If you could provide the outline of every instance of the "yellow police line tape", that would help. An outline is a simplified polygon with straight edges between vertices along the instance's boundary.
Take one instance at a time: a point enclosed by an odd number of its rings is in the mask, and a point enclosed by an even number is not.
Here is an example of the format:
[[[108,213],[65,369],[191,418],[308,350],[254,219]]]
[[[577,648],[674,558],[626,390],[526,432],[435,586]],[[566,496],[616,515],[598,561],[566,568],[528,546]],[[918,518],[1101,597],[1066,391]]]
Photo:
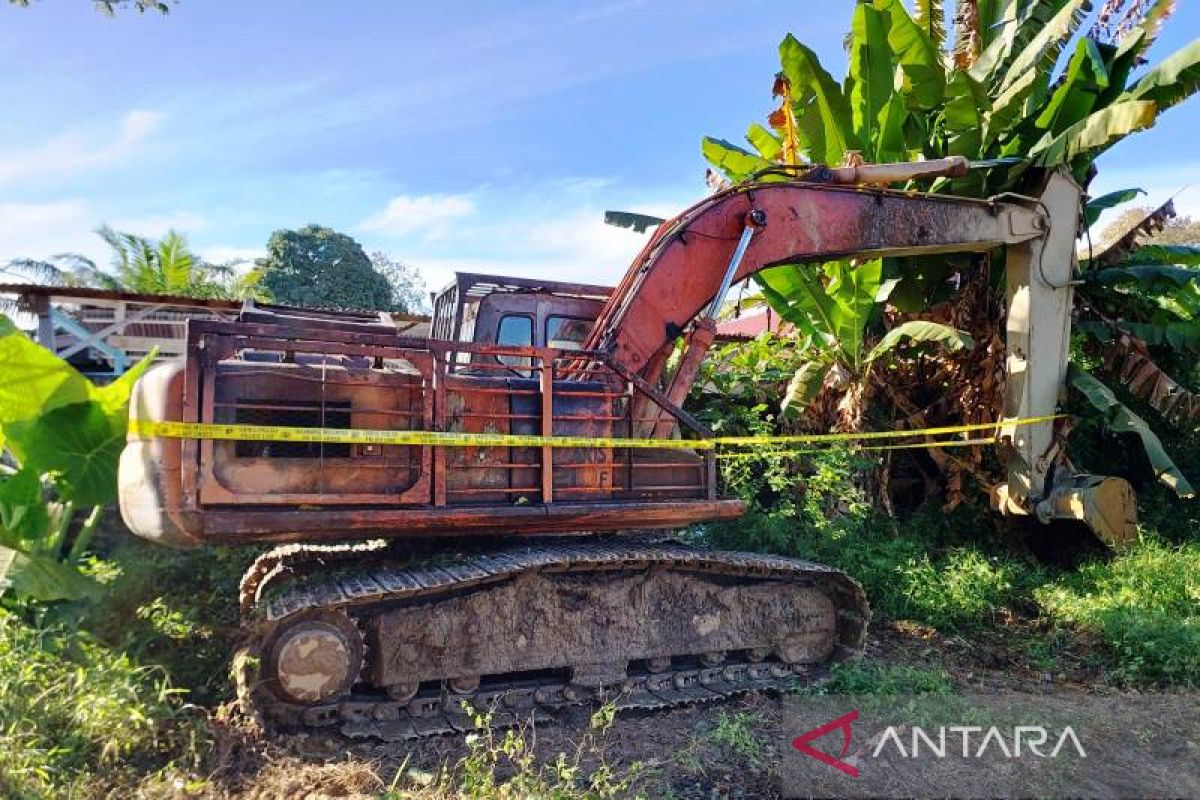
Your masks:
[[[858,451],[881,451],[926,448],[946,448],[990,445],[1000,441],[994,437],[965,439],[930,441],[926,441],[886,445],[856,446],[852,449]],[[804,449],[784,448],[770,448],[749,453],[721,453],[714,457],[718,459],[758,459],[773,456],[793,456],[828,452],[828,448],[808,448]]]
[[[998,429],[1002,427],[1028,425],[1050,421],[1062,415],[1050,415],[997,422],[906,430],[762,437],[719,437],[694,440],[498,434],[425,431],[316,428],[263,425],[161,421],[130,418],[129,431],[142,438],[162,438],[299,442],[423,446],[484,447],[622,448],[707,450],[722,447],[773,446],[859,440],[929,436]],[[948,442],[924,443],[884,446],[888,449],[907,447],[953,446]]]

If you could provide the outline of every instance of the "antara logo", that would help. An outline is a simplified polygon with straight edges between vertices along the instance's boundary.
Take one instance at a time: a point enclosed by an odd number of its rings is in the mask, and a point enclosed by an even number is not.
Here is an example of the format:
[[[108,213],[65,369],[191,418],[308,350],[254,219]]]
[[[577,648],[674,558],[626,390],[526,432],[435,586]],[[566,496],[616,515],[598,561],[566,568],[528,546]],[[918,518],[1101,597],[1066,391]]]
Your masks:
[[[851,725],[859,716],[859,711],[855,709],[846,714],[796,737],[792,742],[793,748],[852,777],[858,778],[859,772],[856,767],[810,746],[809,743],[835,730],[841,729],[844,735],[841,757],[845,757],[849,750],[852,736]]]
[[[1087,758],[1086,752],[1072,727],[1068,726],[1055,734],[1043,726],[1016,726],[1006,735],[997,725],[985,729],[979,726],[940,726],[934,734],[918,726],[889,726],[871,739],[875,746],[870,758],[878,758],[890,748],[904,758],[934,757],[940,759],[960,755],[964,758],[983,758],[990,750],[1007,758],[1019,758],[1029,754],[1041,758],[1057,758],[1064,748],[1073,749],[1080,758]],[[852,723],[860,719],[857,709],[797,736],[790,744],[798,751],[855,778],[860,774],[856,766],[843,760],[849,752],[852,739]],[[842,745],[840,755],[836,757],[813,747],[810,743],[836,730],[842,731]],[[1055,742],[1052,750],[1044,752],[1051,741]],[[950,746],[957,740],[961,741],[961,748]]]

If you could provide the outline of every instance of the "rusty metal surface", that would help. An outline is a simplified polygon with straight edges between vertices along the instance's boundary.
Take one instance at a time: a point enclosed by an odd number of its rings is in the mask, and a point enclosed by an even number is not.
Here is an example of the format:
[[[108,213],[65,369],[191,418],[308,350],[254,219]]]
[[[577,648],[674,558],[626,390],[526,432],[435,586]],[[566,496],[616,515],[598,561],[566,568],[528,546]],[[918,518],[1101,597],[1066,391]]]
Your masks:
[[[847,257],[953,252],[981,252],[1038,236],[1036,213],[1020,206],[952,197],[789,181],[738,186],[710,197],[660,226],[606,304],[585,347],[613,351],[613,357],[631,371],[642,372],[648,363],[711,302],[751,209],[765,211],[768,223],[751,241],[735,282],[771,265]]]
[[[260,692],[255,699],[276,720],[305,727],[336,725],[348,735],[401,739],[465,729],[461,701],[500,710],[493,723],[505,725],[513,713],[615,698],[620,706],[646,708],[716,699],[743,691],[786,688],[813,663],[852,657],[861,652],[869,611],[861,587],[837,570],[797,559],[702,550],[667,541],[620,539],[580,542],[548,541],[535,545],[480,547],[453,559],[438,558],[402,565],[362,564],[356,569],[331,567],[305,574],[307,559],[328,559],[332,553],[291,550],[292,560],[266,557],[272,566],[242,588],[256,601],[252,613],[267,644],[294,625],[308,625],[315,615],[341,614],[355,622],[368,641],[366,664],[357,687],[335,698],[301,705],[281,698],[279,692]],[[434,669],[432,677],[396,667],[411,660],[409,654]],[[271,676],[279,669],[269,652],[263,668]],[[565,654],[553,642],[573,642]]]

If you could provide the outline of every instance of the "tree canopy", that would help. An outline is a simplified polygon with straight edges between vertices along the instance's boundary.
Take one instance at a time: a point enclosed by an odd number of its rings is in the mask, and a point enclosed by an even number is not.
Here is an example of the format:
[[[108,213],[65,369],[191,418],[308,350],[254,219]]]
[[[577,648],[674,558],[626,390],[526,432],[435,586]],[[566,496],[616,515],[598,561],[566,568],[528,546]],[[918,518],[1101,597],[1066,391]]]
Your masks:
[[[95,232],[113,249],[112,267],[107,271],[100,268],[90,259],[77,253],[62,253],[44,260],[25,258],[14,259],[6,265],[6,271],[42,283],[59,286],[100,288],[126,292],[173,295],[202,298],[271,300],[270,295],[262,288],[260,270],[256,268],[240,274],[229,264],[210,264],[191,250],[185,235],[173,229],[157,240],[103,226]]]
[[[267,257],[256,262],[263,273],[263,283],[278,303],[288,305],[360,310],[391,310],[395,307],[393,286],[373,265],[371,260],[358,242],[347,235],[313,223],[298,230],[276,230],[267,243]]]

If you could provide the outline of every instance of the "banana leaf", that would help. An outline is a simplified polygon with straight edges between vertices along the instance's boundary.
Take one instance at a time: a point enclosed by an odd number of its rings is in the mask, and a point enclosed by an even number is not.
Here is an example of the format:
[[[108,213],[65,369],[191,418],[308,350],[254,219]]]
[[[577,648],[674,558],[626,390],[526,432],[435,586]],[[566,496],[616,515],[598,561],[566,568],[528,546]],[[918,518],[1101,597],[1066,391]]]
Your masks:
[[[798,413],[803,411],[819,393],[826,376],[833,363],[825,359],[806,362],[799,367],[789,382],[781,407],[781,413]]]
[[[851,115],[840,86],[821,65],[815,53],[789,33],[780,44],[780,59],[784,74],[788,80],[793,93],[793,108],[802,145],[813,160],[830,165],[840,164],[854,136]]]
[[[778,161],[783,149],[779,138],[758,123],[752,123],[746,134],[746,139],[758,152],[763,159],[770,161]]]
[[[1139,188],[1131,188],[1111,192],[1091,200],[1086,203],[1084,211],[1085,221],[1085,226],[1090,227],[1096,223],[1102,212],[1123,203],[1131,201],[1141,194],[1145,194],[1145,191]]]
[[[1063,49],[1081,24],[1091,7],[1089,0],[1068,0],[1046,24],[1040,27],[1027,44],[1022,46],[1003,71],[1003,75],[997,86],[1001,92],[1030,70],[1036,70],[1039,74],[1050,75]]]
[[[33,554],[18,548],[0,544],[0,595],[8,588],[21,596],[44,602],[63,601],[74,601],[96,596],[101,590],[100,585],[71,566],[49,557]]]
[[[1154,471],[1156,478],[1169,487],[1181,498],[1187,499],[1195,496],[1194,489],[1178,467],[1170,458],[1158,437],[1144,420],[1119,401],[1111,389],[1094,377],[1072,364],[1068,372],[1068,384],[1082,393],[1090,404],[1101,413],[1107,426],[1116,432],[1137,434]]]
[[[944,96],[945,78],[941,52],[926,32],[914,21],[900,0],[874,0],[874,6],[888,15],[889,21],[887,38],[896,61],[903,70],[906,81],[906,92],[913,107],[931,111],[940,105]]]
[[[1163,111],[1188,98],[1200,88],[1200,40],[1192,42],[1165,59],[1145,74],[1122,96],[1121,100],[1150,100],[1156,103],[1159,110]]]
[[[1056,134],[1087,116],[1094,110],[1099,94],[1110,85],[1108,74],[1100,48],[1094,40],[1084,37],[1077,42],[1076,49],[1068,63],[1065,75],[1051,96],[1040,116],[1035,120],[1038,127]]]
[[[946,86],[946,99],[944,111],[944,123],[948,138],[948,151],[950,155],[975,156],[981,151],[984,125],[984,111],[990,104],[985,88],[964,71],[955,70],[950,73]]]
[[[893,350],[903,342],[915,343],[924,342],[937,342],[951,351],[973,348],[974,344],[972,337],[965,332],[943,324],[925,320],[912,320],[892,328],[866,356],[865,362],[869,363]]]
[[[726,141],[709,137],[704,137],[701,148],[702,154],[710,163],[730,180],[736,182],[743,180],[755,172],[772,166],[771,162]]]
[[[1164,266],[1177,265],[1200,266],[1200,247],[1185,245],[1160,245],[1148,244],[1139,246],[1113,265],[1119,267],[1148,266],[1157,265]]]
[[[914,0],[912,17],[914,22],[937,48],[941,48],[946,42],[946,32],[943,3],[939,0]]]
[[[1097,111],[1055,136],[1050,133],[1032,149],[1030,156],[1037,156],[1037,164],[1046,167],[1072,163],[1077,156],[1084,155],[1093,156],[1131,133],[1148,127],[1153,124],[1157,113],[1156,103],[1149,101],[1125,101]]]
[[[852,118],[852,125],[857,141],[857,149],[869,155],[873,150],[872,134],[880,113],[893,94],[892,81],[894,66],[888,40],[888,18],[877,9],[867,4],[857,4],[852,19],[849,55],[849,70],[844,94],[848,97]]]
[[[637,233],[644,233],[651,228],[658,226],[666,220],[655,216],[629,212],[605,210],[604,220],[605,224],[633,230]]]

